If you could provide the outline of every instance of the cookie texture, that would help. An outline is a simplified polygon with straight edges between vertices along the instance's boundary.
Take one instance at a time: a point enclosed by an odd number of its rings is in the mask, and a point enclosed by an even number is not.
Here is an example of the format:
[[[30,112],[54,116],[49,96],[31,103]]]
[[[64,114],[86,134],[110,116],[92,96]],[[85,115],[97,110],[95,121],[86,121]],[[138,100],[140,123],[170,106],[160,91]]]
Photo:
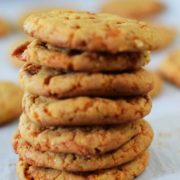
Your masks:
[[[136,71],[120,73],[115,73],[111,74],[107,73],[83,73],[63,72],[62,70],[58,70],[50,68],[45,68],[42,66],[31,64],[26,64],[21,70],[19,79],[25,90],[33,94],[45,96],[49,96],[59,98],[67,98],[80,96],[101,97],[111,97],[134,96],[143,95],[147,94],[151,89],[152,91],[153,83],[152,78],[150,73],[145,70],[141,69]]]
[[[149,158],[149,154],[148,152],[144,152],[144,153],[134,160],[126,164],[110,169],[89,173],[73,173],[61,171],[50,169],[40,168],[29,165],[24,162],[25,161],[19,160],[19,161],[17,165],[17,173],[19,177],[20,180],[32,180],[30,179],[39,180],[45,179],[50,180],[60,180],[64,179],[83,180],[103,180],[101,179],[110,180],[118,180],[116,179],[125,180],[131,180],[133,179],[142,173],[145,169],[148,163]]]
[[[1,109],[0,114],[0,125],[7,123],[14,120],[15,119],[19,116],[22,110],[21,105],[22,98],[23,94],[23,91],[15,84],[11,82],[5,81],[1,81],[0,84],[0,105]]]
[[[180,87],[180,50],[178,49],[174,51],[167,57],[167,59],[163,61],[162,62],[159,69],[162,76],[162,77],[166,79],[170,82],[178,87]]]
[[[29,120],[27,116],[23,114],[20,119],[19,128],[20,133],[24,140],[26,141],[37,150],[42,151],[48,151],[66,153],[70,153],[82,155],[86,156],[102,154],[116,149],[122,145],[141,132],[141,128],[147,123],[143,120],[138,120],[134,122],[126,124],[119,125],[115,125],[86,127],[60,127],[52,128],[54,127],[47,128],[43,128],[37,124]]]
[[[19,30],[23,31],[23,26],[24,22],[28,16],[30,16],[32,14],[36,14],[37,12],[37,14],[41,12],[45,12],[54,9],[52,8],[47,7],[49,8],[40,7],[42,8],[34,8],[27,11],[27,10],[22,14],[21,15],[18,20],[17,23]]]
[[[24,24],[24,29],[26,33],[44,42],[60,47],[75,49],[79,49],[89,51],[105,51],[114,53],[118,52],[127,51],[134,51],[153,50],[158,48],[158,44],[159,40],[158,35],[155,29],[149,25],[143,22],[139,22],[134,20],[129,20],[115,15],[99,13],[100,14],[96,14],[83,11],[79,11],[63,10],[57,9],[52,11],[31,15],[27,18]]]
[[[152,90],[150,91],[150,95],[151,97],[155,97],[159,95],[161,92],[163,88],[163,80],[159,73],[160,72],[154,72],[156,71],[152,72],[151,72],[153,79],[153,85],[154,83],[153,87],[154,86]]]
[[[150,59],[150,54],[148,51],[138,52],[124,52],[113,54],[106,52],[90,52],[64,48],[60,48],[37,40],[33,40],[33,41],[25,46],[18,46],[14,51],[14,57],[17,57],[29,63],[41,65],[46,67],[57,68],[62,69],[66,71],[91,72],[101,72],[99,71],[108,72],[115,71],[134,70],[138,69],[142,67],[148,63]]]
[[[142,96],[130,98],[122,99],[113,99],[99,98],[81,97],[65,99],[60,100],[53,98],[49,98],[41,96],[34,95],[26,93],[24,97],[23,102],[24,111],[30,119],[30,120],[34,121],[42,126],[53,126],[66,125],[70,126],[79,125],[97,125],[114,124],[118,124],[132,121],[140,119],[149,113],[151,109],[151,99],[147,96]]]
[[[83,172],[92,171],[110,168],[118,166],[133,160],[141,154],[148,148],[152,141],[153,133],[151,126],[147,123],[141,127],[141,132],[119,148],[109,153],[104,154],[95,156],[86,157],[73,154],[56,153],[48,151],[44,152],[38,151],[36,150],[26,142],[22,139],[19,133],[15,135],[14,140],[14,147],[15,151],[19,154],[20,158],[29,164],[38,167],[42,167],[51,168],[59,170],[75,172]]]

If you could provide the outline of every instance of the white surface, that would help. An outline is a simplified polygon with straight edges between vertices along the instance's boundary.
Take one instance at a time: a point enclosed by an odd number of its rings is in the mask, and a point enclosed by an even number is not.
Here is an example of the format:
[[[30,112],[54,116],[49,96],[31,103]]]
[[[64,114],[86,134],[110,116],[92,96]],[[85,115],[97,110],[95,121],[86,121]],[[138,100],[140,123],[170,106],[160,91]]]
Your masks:
[[[140,180],[148,180],[152,179],[163,180],[171,180],[180,179],[180,110],[179,112],[180,104],[180,90],[171,85],[166,84],[163,92],[159,97],[154,100],[152,112],[147,118],[153,126],[155,133],[154,141],[151,147],[151,159],[148,167],[141,177],[137,178]],[[13,152],[11,145],[11,138],[13,133],[17,126],[17,122],[15,122],[2,127],[0,127],[0,180],[15,180],[15,168],[16,156]],[[1,56],[0,63],[0,79],[17,81],[17,70],[10,63],[8,55],[11,46],[16,40],[20,39],[21,35],[14,33],[7,37],[0,40],[0,52]],[[29,7],[41,7],[41,5],[47,6],[49,1],[44,1],[40,0],[35,2],[29,1],[29,2],[20,0],[18,1],[2,0],[0,3],[0,15],[6,18],[15,23],[21,13],[26,11]],[[180,3],[179,0],[165,0],[166,4],[168,5],[169,9],[166,13],[158,17],[157,21],[178,26],[180,19],[180,14],[179,7]],[[78,0],[74,1],[66,0],[66,2],[61,1],[51,2],[50,5],[52,7],[57,6],[57,4],[62,4],[67,7],[72,7],[94,11],[98,9],[98,5],[103,0],[97,2],[97,0],[82,1]],[[177,47],[180,42],[178,38],[177,41],[169,48],[164,51],[158,53],[152,56],[152,60],[150,67],[154,69],[158,66],[159,62],[167,55],[169,51],[175,47]]]

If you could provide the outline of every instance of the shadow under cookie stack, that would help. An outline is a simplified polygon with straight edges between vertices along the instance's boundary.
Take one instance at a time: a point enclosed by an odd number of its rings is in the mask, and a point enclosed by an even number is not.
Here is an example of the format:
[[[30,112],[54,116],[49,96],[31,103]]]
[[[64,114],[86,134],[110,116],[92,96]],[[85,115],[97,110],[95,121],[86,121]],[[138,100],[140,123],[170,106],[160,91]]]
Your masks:
[[[19,161],[17,165],[17,172],[20,180],[30,179],[39,180],[66,180],[85,179],[92,180],[101,179],[106,180],[123,179],[132,179],[139,175],[146,168],[148,161],[148,148],[152,142],[153,133],[150,125],[142,118],[150,112],[151,108],[151,98],[147,95],[151,90],[153,85],[151,75],[142,67],[149,62],[150,57],[149,50],[153,50],[157,48],[157,41],[156,32],[146,24],[141,22],[125,19],[114,15],[106,14],[96,14],[85,12],[80,12],[65,10],[54,10],[44,13],[34,14],[28,17],[25,22],[24,27],[25,32],[36,39],[19,46],[13,53],[14,56],[26,61],[20,72],[20,81],[25,91],[23,102],[23,113],[20,119],[19,127],[13,139],[13,146],[16,152],[19,156]]]

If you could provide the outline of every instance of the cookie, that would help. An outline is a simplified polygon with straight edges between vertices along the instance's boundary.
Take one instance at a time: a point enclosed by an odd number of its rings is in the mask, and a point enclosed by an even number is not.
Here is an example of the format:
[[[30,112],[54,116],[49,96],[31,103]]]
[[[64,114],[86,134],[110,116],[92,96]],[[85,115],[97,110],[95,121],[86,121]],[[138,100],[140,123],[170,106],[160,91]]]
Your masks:
[[[18,28],[18,29],[22,31],[23,30],[23,26],[24,22],[28,16],[31,16],[29,15],[41,12],[41,10],[33,9],[31,10],[27,12],[27,11],[22,14],[19,18],[17,22]]]
[[[43,43],[37,40],[33,40],[32,42],[23,47],[20,45],[14,50],[13,55],[14,57],[19,58],[30,63],[36,64],[44,66],[54,68],[58,68],[67,71],[90,72],[101,72],[99,71],[108,72],[115,71],[134,70],[138,69],[142,67],[148,63],[150,59],[150,55],[149,51],[137,52],[124,52],[113,54],[107,53],[90,52],[71,49],[59,48],[46,43]]]
[[[82,127],[58,127],[54,128],[52,127],[48,128],[44,128],[33,122],[29,120],[27,116],[23,114],[20,119],[19,128],[20,133],[24,140],[28,142],[31,145],[37,150],[42,151],[48,151],[66,153],[70,153],[82,155],[86,156],[91,155],[96,155],[105,153],[116,149],[122,145],[141,132],[141,128],[147,123],[143,120],[138,120],[134,122],[126,124],[111,126],[112,125],[104,126]]]
[[[153,50],[158,48],[158,43],[159,41],[158,34],[154,28],[147,24],[143,22],[139,22],[135,20],[129,20],[115,15],[107,14],[96,14],[83,11],[60,10],[56,9],[51,11],[37,14],[33,14],[29,16],[26,20],[24,24],[24,29],[26,33],[32,36],[41,41],[63,48],[77,49],[89,51],[109,52],[114,53],[125,51],[134,51]]]
[[[36,180],[40,180],[44,179],[51,180],[60,180],[64,179],[83,180],[103,180],[101,179],[108,180],[118,180],[116,179],[125,180],[131,180],[133,179],[142,173],[145,169],[148,163],[149,157],[149,152],[145,152],[137,158],[135,160],[121,166],[116,167],[111,169],[103,170],[95,172],[83,173],[73,173],[55,170],[54,169],[40,168],[29,165],[24,162],[25,161],[19,160],[19,161],[17,165],[17,173],[19,177],[20,180],[32,180],[30,179]]]
[[[29,15],[37,13],[38,15],[38,13],[48,11],[53,9],[55,8],[49,8],[51,7],[46,8],[43,7],[39,8],[35,8],[26,10],[23,14],[22,13],[17,22],[18,28],[18,29],[22,31],[23,30],[23,26],[24,22],[28,16],[31,16]]]
[[[161,92],[163,88],[163,81],[159,73],[157,72],[151,72],[153,78],[154,86],[152,90],[150,92],[150,96],[153,97],[158,96]]]
[[[0,20],[0,37],[2,37],[8,34],[10,30],[9,24],[3,20],[1,18]]]
[[[148,92],[152,90],[153,84],[152,78],[150,73],[145,70],[141,69],[136,71],[120,73],[115,73],[111,74],[107,73],[81,73],[65,72],[61,70],[58,70],[50,68],[45,68],[42,66],[31,64],[26,64],[22,69],[20,73],[19,79],[25,90],[33,94],[51,97],[62,98],[68,98],[80,96],[101,97],[112,97],[133,96],[144,95],[148,93]]]
[[[42,167],[51,168],[59,170],[75,172],[83,172],[99,170],[103,169],[112,168],[123,164],[129,162],[133,160],[141,154],[148,148],[152,141],[153,133],[151,126],[146,122],[141,128],[141,132],[126,143],[117,149],[113,151],[101,155],[93,156],[83,156],[72,154],[56,153],[48,151],[44,152],[38,151],[36,150],[26,142],[22,138],[18,132],[15,136],[13,144],[14,150],[18,153],[20,158],[29,164],[38,167]]]
[[[117,71],[132,70],[136,70],[142,67],[148,63],[150,59],[150,55],[149,51],[137,52],[124,52],[113,54],[107,53],[90,52],[71,49],[59,48],[46,43],[43,43],[37,40],[33,40],[33,41],[25,46],[20,45],[14,50],[13,55],[15,58],[19,58],[26,62],[40,65],[53,68],[58,68],[67,71],[90,72],[99,72],[101,71],[106,72]]]
[[[174,28],[163,25],[156,24],[152,24],[152,25],[156,30],[159,34],[160,41],[159,42],[159,49],[157,50],[161,50],[167,47],[172,44],[172,43],[175,39],[176,35],[176,30]]]
[[[109,1],[102,6],[101,11],[102,12],[110,13],[119,15],[123,17],[131,18],[136,19],[143,19],[151,17],[163,11],[165,8],[164,4],[157,0],[113,0]]]
[[[137,120],[142,118],[150,112],[151,108],[151,99],[147,96],[142,96],[130,98],[122,99],[114,99],[99,98],[81,97],[65,99],[60,100],[53,98],[49,98],[41,96],[34,95],[26,93],[24,97],[23,102],[24,111],[31,120],[37,123],[41,124],[41,126],[53,126],[66,125],[70,126],[79,125],[99,125],[114,124],[118,124],[132,121]]]
[[[15,84],[11,82],[5,81],[1,81],[0,84],[0,105],[1,109],[0,114],[0,125],[7,123],[14,120],[15,119],[19,116],[22,110],[21,105],[22,98],[23,94],[23,91]]]
[[[173,51],[167,58],[167,59],[162,62],[160,66],[159,70],[163,78],[167,79],[170,82],[178,87],[180,87],[180,50],[176,49],[178,50]]]

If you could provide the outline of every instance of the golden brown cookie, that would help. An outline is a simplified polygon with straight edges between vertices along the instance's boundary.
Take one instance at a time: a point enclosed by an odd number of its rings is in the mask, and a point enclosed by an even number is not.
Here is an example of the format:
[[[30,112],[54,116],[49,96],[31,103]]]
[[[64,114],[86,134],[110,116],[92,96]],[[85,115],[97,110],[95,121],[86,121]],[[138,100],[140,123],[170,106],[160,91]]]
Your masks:
[[[24,88],[24,90],[36,95],[48,96],[52,97],[61,98],[67,98],[80,96],[99,97],[112,97],[133,96],[144,95],[151,91],[153,86],[153,82],[152,79],[151,74],[146,71],[147,70],[141,69],[136,71],[120,73],[111,73],[113,74],[105,73],[81,73],[65,72],[63,71],[32,64],[26,64],[21,70],[19,78],[21,83]]]
[[[160,69],[160,72],[162,76],[173,84],[177,86],[178,87],[180,87],[180,50],[178,49],[176,50],[174,50],[167,58],[167,59],[162,62],[159,69]]]
[[[34,10],[36,9],[32,10],[34,9],[31,10],[27,12],[27,11],[19,17],[17,24],[19,29],[19,30],[23,30],[23,25],[27,17],[31,15],[32,14],[38,13],[42,11],[38,10]]]
[[[11,82],[5,81],[1,81],[0,84],[0,108],[1,106],[0,115],[0,125],[4,124],[13,120],[17,118],[20,114],[22,110],[21,105],[22,98],[23,94],[23,91],[15,84]]]
[[[103,12],[115,14],[119,15],[123,17],[131,18],[136,19],[143,19],[148,18],[157,14],[164,10],[165,8],[164,4],[157,0],[110,0],[102,6],[101,11]]]
[[[135,20],[129,20],[115,15],[107,14],[96,14],[83,11],[60,10],[56,9],[48,12],[40,13],[29,16],[26,20],[24,24],[24,29],[26,33],[42,41],[62,48],[79,49],[89,51],[113,52],[113,53],[125,51],[134,51],[153,50],[158,48],[158,44],[159,40],[158,34],[154,28],[147,24],[143,22],[139,22]]]
[[[4,36],[9,33],[10,29],[9,24],[3,20],[1,18],[0,20],[0,37]]]
[[[153,78],[154,86],[152,90],[150,92],[150,96],[153,97],[158,96],[161,92],[163,88],[163,81],[159,73],[157,72],[151,72]]]
[[[48,11],[53,9],[55,8],[49,8],[51,7],[46,8],[42,7],[40,8],[27,9],[29,10],[27,12],[27,10],[23,13],[22,13],[17,22],[17,23],[19,30],[23,30],[23,25],[27,17],[31,15],[32,14],[38,14],[39,13]]]
[[[108,180],[131,180],[133,179],[142,173],[146,167],[148,163],[149,158],[149,154],[148,152],[144,152],[143,154],[138,157],[134,160],[126,164],[111,169],[103,170],[95,172],[83,173],[72,173],[61,171],[51,169],[34,167],[25,163],[24,161],[20,160],[19,161],[17,165],[17,173],[19,177],[20,180],[48,180],[76,180],[103,180],[101,179]]]
[[[118,125],[99,126],[85,127],[58,127],[54,128],[52,127],[48,128],[44,128],[33,122],[29,120],[27,116],[23,114],[20,119],[19,128],[20,133],[24,140],[28,142],[31,145],[37,150],[42,151],[48,151],[66,153],[72,153],[82,155],[96,155],[111,151],[119,147],[141,132],[141,128],[147,123],[143,120],[138,120],[134,122],[126,124]]]
[[[134,70],[138,69],[142,67],[148,63],[150,59],[150,54],[148,51],[138,52],[124,52],[113,54],[102,52],[104,53],[82,51],[78,50],[72,49],[59,48],[46,43],[43,43],[37,40],[33,40],[33,41],[25,46],[20,45],[14,50],[13,55],[16,58],[21,59],[30,63],[36,64],[48,67],[62,69],[66,71],[70,71],[93,72],[101,72],[99,71],[108,72],[115,71]]]
[[[142,118],[150,112],[151,108],[151,99],[147,96],[142,96],[130,98],[114,99],[99,98],[81,97],[65,99],[60,100],[53,98],[49,98],[30,94],[26,93],[24,97],[23,102],[24,111],[31,120],[37,123],[41,124],[41,126],[53,126],[66,125],[70,126],[79,125],[93,125],[118,124],[132,121],[137,120]]]
[[[75,172],[83,172],[99,170],[103,169],[112,168],[123,164],[129,162],[133,160],[140,155],[150,146],[153,136],[153,132],[151,126],[146,122],[141,128],[141,132],[130,140],[117,149],[113,151],[101,155],[91,156],[83,156],[72,154],[56,153],[48,151],[43,152],[35,150],[35,149],[22,139],[22,138],[18,132],[14,137],[13,144],[14,150],[18,153],[20,158],[29,164],[38,167],[42,167],[51,168],[59,170]]]
[[[163,25],[156,24],[153,24],[151,25],[155,28],[159,35],[159,47],[158,51],[159,50],[163,49],[167,47],[175,40],[176,34],[176,30],[174,28]]]

